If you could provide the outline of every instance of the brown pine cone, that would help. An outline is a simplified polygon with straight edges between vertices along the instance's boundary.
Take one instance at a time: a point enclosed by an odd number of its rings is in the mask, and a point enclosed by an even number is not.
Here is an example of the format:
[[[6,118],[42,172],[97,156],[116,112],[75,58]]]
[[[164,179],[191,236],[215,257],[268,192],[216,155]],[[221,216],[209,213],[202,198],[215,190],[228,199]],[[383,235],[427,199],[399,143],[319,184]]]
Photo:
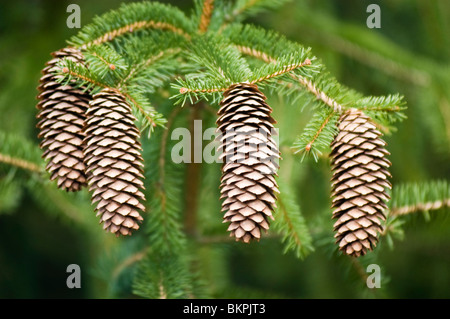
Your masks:
[[[77,88],[69,84],[65,85],[57,82],[63,75],[55,75],[58,69],[57,63],[63,58],[67,58],[77,63],[84,63],[84,58],[80,51],[73,48],[65,48],[51,54],[55,57],[48,62],[43,70],[38,89],[40,93],[38,97],[39,101],[37,105],[38,112],[37,117],[39,121],[37,126],[40,131],[38,137],[42,139],[40,146],[44,152],[43,156],[48,162],[46,168],[51,175],[50,180],[57,180],[58,187],[67,191],[78,191],[86,184],[85,169],[83,161],[83,143],[84,135],[83,130],[88,104],[91,99],[90,93],[82,88]]]
[[[117,235],[129,235],[139,228],[139,224],[143,219],[139,212],[146,210],[141,201],[145,201],[145,197],[142,191],[144,187],[143,180],[143,159],[141,155],[140,133],[135,124],[136,119],[133,114],[130,106],[121,94],[111,89],[105,89],[94,95],[88,109],[85,133],[85,163],[89,187],[92,192],[92,202],[97,203],[96,210],[102,224],[104,222],[104,229]]]
[[[385,188],[392,188],[388,179],[391,175],[388,170],[391,163],[386,157],[390,153],[385,149],[386,143],[380,138],[382,134],[364,113],[355,109],[349,109],[339,120],[339,132],[331,145],[332,150],[330,155],[333,172],[332,183],[332,207],[334,207],[333,216],[336,221],[334,225],[336,243],[339,243],[339,249],[346,254],[356,257],[365,255],[368,250],[373,250],[378,241],[378,236],[383,230],[382,223],[385,219],[384,211],[387,207],[386,202],[389,198]]]
[[[262,230],[268,231],[269,227],[269,218],[273,219],[272,213],[275,205],[278,188],[275,178],[278,167],[278,162],[280,153],[276,144],[272,137],[275,121],[270,114],[272,110],[265,102],[266,97],[258,90],[257,85],[241,83],[231,86],[226,90],[218,113],[219,117],[217,121],[218,129],[221,133],[220,140],[222,153],[220,158],[225,160],[222,169],[221,188],[222,210],[224,214],[224,222],[230,223],[228,229],[237,241],[249,242],[253,239],[260,240]]]

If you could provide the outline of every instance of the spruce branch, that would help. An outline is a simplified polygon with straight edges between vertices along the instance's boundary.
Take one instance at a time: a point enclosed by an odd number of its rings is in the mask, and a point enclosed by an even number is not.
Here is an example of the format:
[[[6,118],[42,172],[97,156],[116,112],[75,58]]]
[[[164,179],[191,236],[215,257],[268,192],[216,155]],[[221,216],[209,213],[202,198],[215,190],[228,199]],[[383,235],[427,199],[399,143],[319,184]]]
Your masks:
[[[189,269],[189,263],[183,257],[175,254],[161,253],[155,250],[151,250],[147,254],[139,263],[136,274],[133,281],[133,293],[144,298],[157,299],[182,299],[193,298],[194,286],[192,273]]]
[[[71,60],[66,59],[62,59],[59,64],[59,74],[63,75],[63,77],[59,78],[60,83],[64,84],[73,83],[73,79],[77,82],[77,87],[83,87],[87,90],[91,90],[93,88],[97,88],[91,92],[94,93],[102,88],[110,87],[107,83],[102,83],[102,79],[97,76],[93,73],[85,66],[73,63]]]
[[[389,216],[395,217],[420,212],[427,212],[431,210],[437,210],[450,207],[450,185],[448,181],[444,180],[433,180],[417,183],[404,183],[394,186],[392,193],[391,206],[390,204]]]
[[[184,119],[178,115],[185,109],[179,108],[172,108],[168,114],[168,120],[164,129],[155,132],[155,139],[161,141],[158,143],[150,143],[145,157],[147,170],[146,168],[145,174],[147,183],[146,187],[151,196],[148,202],[149,211],[153,212],[148,217],[147,229],[150,241],[154,249],[160,252],[174,252],[179,251],[184,247],[185,241],[185,234],[182,232],[180,220],[183,207],[183,202],[179,200],[182,196],[183,170],[183,165],[177,164],[170,160],[171,153],[166,151],[177,143],[171,139],[170,133],[174,126]]]
[[[291,42],[284,37],[274,32],[268,31],[258,27],[237,24],[229,27],[224,33],[238,50],[243,54],[256,58],[270,65],[276,64],[278,60],[289,52],[292,55],[301,53],[305,54],[309,53],[309,50],[298,44]],[[323,83],[320,87],[332,87],[330,79],[327,79],[323,76],[313,77],[311,73],[308,76],[300,74],[290,73],[291,78],[295,81],[290,81],[285,84],[289,89],[299,84],[316,98],[337,112],[341,112],[344,108],[336,99],[327,94],[324,90],[319,87],[319,83]],[[273,43],[279,44],[274,47]]]
[[[329,106],[334,112],[341,113],[343,109],[343,106],[337,102],[336,101],[335,99],[329,96],[323,91],[318,88],[316,84],[313,83],[313,81],[302,76],[296,75],[292,75],[292,77],[296,79],[302,86],[306,88],[306,90],[313,94],[317,99],[318,100],[322,101],[325,105]]]
[[[42,173],[45,171],[41,165],[41,158],[39,150],[25,138],[19,135],[0,131],[0,143],[1,147],[0,158],[0,163],[16,167],[35,173]]]
[[[318,161],[319,156],[329,149],[329,147],[337,131],[336,125],[339,115],[340,114],[332,110],[318,110],[313,116],[313,117],[304,129],[302,134],[294,143],[293,148],[296,153],[303,153],[302,160],[304,159],[306,154],[312,154],[313,158]]]
[[[276,70],[268,74],[255,79],[250,80],[249,84],[254,84],[260,82],[266,81],[275,77],[276,77],[289,73],[294,70],[305,66],[309,66],[312,64],[311,60],[307,58],[304,61],[282,66],[281,69]],[[269,66],[272,68],[276,68],[276,64],[273,64]]]
[[[213,104],[220,98],[220,94],[213,94],[222,92],[232,85],[240,83],[261,84],[270,83],[273,78],[281,78],[295,71],[293,70],[306,69],[298,72],[305,75],[311,75],[318,67],[314,62],[314,57],[309,58],[309,50],[303,50],[294,54],[287,54],[280,57],[276,63],[265,65],[252,71],[249,68],[247,64],[240,56],[236,48],[229,46],[226,42],[214,43],[208,42],[208,44],[200,41],[191,57],[195,64],[208,68],[203,74],[195,77],[186,77],[186,79],[178,79],[178,84],[172,85],[179,93],[172,97],[178,99],[176,103],[180,103],[184,104],[188,98],[193,102],[193,98],[198,99],[207,99],[207,95],[212,94]],[[216,54],[221,54],[228,56],[226,59],[217,59]]]
[[[108,32],[101,36],[79,47],[82,51],[94,45],[99,45],[103,43],[109,42],[122,35],[143,29],[155,29],[168,30],[181,35],[185,37],[186,39],[190,39],[190,35],[186,33],[182,30],[170,24],[162,22],[152,21],[138,21],[122,27]]]
[[[297,257],[302,259],[314,250],[312,243],[312,238],[305,220],[302,214],[299,206],[296,201],[292,191],[286,183],[280,179],[278,181],[280,188],[280,193],[277,200],[277,207],[275,211],[273,226],[276,231],[281,235],[284,246],[284,252],[293,251]]]
[[[9,165],[13,166],[29,171],[37,173],[41,173],[43,172],[42,167],[36,164],[23,159],[19,158],[12,157],[8,155],[0,153],[0,162]]]
[[[403,111],[406,109],[405,103],[402,96],[398,94],[393,95],[370,97],[365,97],[358,100],[354,102],[354,106],[359,109],[363,111],[375,121],[377,126],[386,134],[394,130],[391,124],[400,121],[404,120],[406,116]]]
[[[181,79],[177,79],[177,83],[173,83],[171,86],[179,92],[170,99],[176,99],[174,103],[184,106],[188,99],[190,103],[193,104],[202,99],[208,101],[212,104],[217,103],[221,98],[221,92],[226,91],[227,87],[213,87],[214,84],[209,81],[201,80],[192,80],[186,81]]]
[[[188,40],[193,30],[192,22],[178,8],[156,2],[142,2],[140,3],[123,4],[119,9],[111,11],[100,16],[95,17],[92,23],[83,27],[77,35],[71,38],[69,44],[84,50],[93,45],[98,45],[103,43],[112,41],[122,36],[140,31],[144,31],[153,29],[169,31],[181,35]]]
[[[110,83],[112,85],[119,82],[119,81],[124,75],[127,72],[128,66],[126,62],[121,55],[117,53],[114,49],[106,45],[96,45],[91,47],[82,54],[85,56],[85,62],[88,67],[91,74],[95,74],[100,78],[106,83]]]
[[[242,58],[238,50],[232,46],[223,37],[214,37],[211,35],[204,36],[195,38],[190,45],[190,49],[188,53],[188,57],[191,69],[201,70],[201,73],[192,73],[188,75],[183,79],[178,78],[176,83],[171,85],[179,92],[170,98],[177,99],[175,103],[180,103],[184,104],[189,98],[193,105],[195,100],[204,99],[208,100],[208,95],[212,95],[213,103],[222,97],[218,93],[225,91],[230,85],[247,81],[253,74],[248,65],[246,60]]]
[[[206,32],[208,28],[211,21],[211,18],[214,6],[214,0],[203,0],[202,12],[199,25],[199,32],[202,33]]]
[[[159,51],[159,52],[147,58],[141,62],[134,65],[129,71],[127,76],[123,78],[119,85],[120,86],[124,85],[132,79],[135,78],[138,73],[146,70],[152,65],[165,58],[178,54],[182,50],[179,48],[170,48],[168,49]],[[138,82],[140,80],[134,80]],[[155,87],[157,85],[152,85]],[[160,84],[162,83],[157,83]]]
[[[230,12],[226,18],[226,25],[234,21],[239,20],[241,21],[251,16],[255,15],[264,10],[275,9],[285,4],[291,0],[237,0],[234,5]]]
[[[441,200],[430,202],[418,203],[414,205],[398,207],[395,208],[390,212],[392,216],[397,216],[410,214],[421,211],[426,212],[432,210],[438,210],[444,208],[450,208],[450,196],[449,198]]]
[[[246,46],[239,45],[235,45],[238,50],[242,53],[249,56],[259,59],[267,63],[275,63],[276,59],[270,56],[266,53],[262,51]]]
[[[390,204],[388,208],[386,225],[382,234],[386,239],[392,249],[394,244],[393,239],[403,240],[405,235],[404,231],[402,228],[403,224],[407,221],[407,217],[416,214],[423,213],[426,220],[430,218],[429,211],[450,211],[450,185],[448,181],[444,180],[429,180],[431,181],[413,182],[406,182],[399,184],[393,186]]]
[[[142,133],[147,128],[149,128],[149,136],[155,126],[163,126],[165,122],[163,116],[156,111],[150,104],[146,98],[137,90],[129,90],[133,86],[120,86],[119,83],[120,79],[112,81],[117,83],[111,83],[111,77],[109,81],[91,71],[88,67],[74,64],[71,60],[63,59],[61,62],[61,74],[65,76],[60,79],[61,83],[68,83],[74,79],[78,81],[80,87],[83,86],[88,89],[92,89],[92,94],[94,94],[102,89],[110,89],[125,97],[130,102],[134,109],[138,110],[139,118],[141,125],[140,129]]]

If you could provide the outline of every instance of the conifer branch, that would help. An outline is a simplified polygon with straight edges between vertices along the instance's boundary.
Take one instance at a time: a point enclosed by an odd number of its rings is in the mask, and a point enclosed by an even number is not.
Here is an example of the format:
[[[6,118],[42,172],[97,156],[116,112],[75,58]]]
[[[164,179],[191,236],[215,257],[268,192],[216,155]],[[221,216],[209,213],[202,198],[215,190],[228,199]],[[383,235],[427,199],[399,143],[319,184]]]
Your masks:
[[[162,50],[158,53],[157,54],[150,57],[141,63],[134,65],[134,67],[130,69],[130,70],[127,76],[120,82],[118,87],[119,87],[124,84],[122,83],[127,83],[127,81],[135,75],[135,73],[143,69],[148,67],[152,64],[156,62],[165,56],[179,53],[182,50],[179,48],[173,49],[171,48],[166,50]]]
[[[111,88],[104,84],[99,82],[92,78],[75,71],[68,68],[68,67],[64,67],[61,69],[62,73],[68,74],[70,76],[75,77],[82,81],[86,83],[89,83],[94,86],[102,88]]]
[[[343,106],[335,101],[336,100],[332,98],[319,89],[318,88],[312,81],[305,78],[301,76],[292,74],[291,76],[296,79],[297,79],[299,83],[303,86],[311,93],[315,95],[317,99],[322,101],[325,104],[332,108],[334,112],[341,113],[343,109]]]
[[[17,135],[13,133],[7,133],[0,130],[0,143],[1,147],[0,158],[0,163],[2,163],[16,167],[35,173],[41,173],[45,171],[39,164],[42,160],[41,155],[38,148],[21,135]]]
[[[331,112],[325,119],[319,128],[316,133],[311,140],[307,143],[305,147],[305,151],[310,151],[313,146],[313,145],[326,126],[330,120],[335,114],[335,112]]]
[[[284,251],[286,252],[290,250],[294,251],[297,257],[302,258],[315,249],[312,245],[312,238],[303,216],[301,213],[299,205],[296,202],[292,192],[288,185],[280,178],[278,181],[280,188],[280,193],[277,199],[277,205],[274,224],[274,227],[281,236],[285,246]]]
[[[200,93],[207,94],[214,93],[223,92],[227,90],[227,87],[215,88],[203,89],[199,89],[182,87],[179,89],[179,93],[183,95],[191,93]]]
[[[12,157],[8,155],[0,153],[0,162],[23,169],[33,172],[41,173],[42,171],[41,167],[33,163],[23,159],[19,158]]]
[[[313,157],[317,162],[320,155],[324,153],[325,150],[329,148],[331,142],[337,132],[336,123],[339,113],[335,112],[330,109],[318,110],[306,126],[301,136],[297,138],[293,146],[295,153],[303,152],[302,161],[306,154],[312,154]]]
[[[151,30],[157,30],[168,31],[174,34],[180,35],[186,39],[190,39],[190,34],[194,32],[192,22],[180,9],[170,5],[157,2],[136,2],[132,3],[122,4],[120,8],[95,17],[91,23],[85,26],[74,36],[68,41],[71,46],[84,50],[93,45],[107,43],[127,34],[135,34],[138,36]]]
[[[418,203],[413,205],[409,205],[400,207],[396,207],[391,210],[389,214],[392,216],[397,216],[411,214],[416,212],[423,211],[438,210],[442,208],[450,208],[450,198],[446,198],[448,199],[439,200],[431,202]]]
[[[307,59],[302,62],[296,64],[288,65],[283,67],[282,70],[279,70],[271,74],[266,75],[257,79],[250,81],[250,84],[254,84],[260,82],[279,76],[283,74],[288,73],[298,68],[300,68],[307,65],[311,65],[311,59]]]
[[[314,84],[312,80],[307,79],[303,76],[291,73],[290,76],[294,79],[300,84],[309,92],[313,94],[317,99],[322,101],[322,102],[330,107],[336,112],[341,112],[344,108],[332,98],[319,89],[316,84]],[[267,63],[275,63],[277,60],[265,52],[258,50],[254,49],[250,47],[239,45],[234,46],[242,53],[253,57],[261,60]],[[291,83],[287,83],[288,88],[294,85]]]
[[[108,61],[103,57],[99,55],[95,52],[92,52],[91,54],[96,57],[100,60],[105,64],[108,65],[109,69],[114,70],[115,70],[116,66],[112,63],[114,62]]]
[[[434,180],[420,183],[406,183],[395,186],[392,191],[392,196],[390,210],[389,214],[392,216],[397,216],[406,215],[421,211],[426,212],[430,210],[437,210],[450,207],[450,186],[448,182],[444,180]]]
[[[145,119],[152,127],[156,127],[158,124],[155,119],[150,116],[148,112],[147,113],[141,104],[137,102],[135,98],[133,97],[122,88],[118,87],[119,88],[112,87],[98,81],[92,78],[70,69],[66,67],[63,67],[61,72],[77,78],[85,82],[100,88],[105,88],[110,89],[122,95],[131,102],[132,102],[134,106],[138,109],[140,113]]]
[[[91,46],[95,45],[99,45],[113,40],[117,37],[121,36],[125,34],[134,32],[138,30],[147,29],[153,29],[168,30],[183,36],[184,37],[189,40],[191,38],[190,35],[183,30],[175,26],[165,22],[155,21],[138,21],[116,29],[112,30],[93,40],[80,46],[78,49],[85,50]]]
[[[292,234],[292,238],[296,246],[300,247],[302,246],[302,242],[299,237],[297,233],[294,230],[294,226],[291,219],[288,217],[286,208],[284,204],[282,199],[278,199],[277,203],[280,205],[280,210],[279,210],[283,215],[283,219],[284,219],[289,230],[293,235]]]
[[[246,15],[248,16],[253,15],[261,11],[259,10],[272,8],[273,9],[280,6],[290,0],[239,0],[235,2],[235,6],[230,15],[226,19],[224,27],[232,22],[238,18],[244,19]]]
[[[209,26],[214,6],[214,0],[204,0],[202,10],[202,14],[200,20],[199,28],[199,32],[202,33],[206,32]]]
[[[263,0],[249,0],[245,2],[244,2],[242,6],[237,8],[232,12],[233,16],[238,16],[250,8],[258,4],[258,2],[260,2]],[[242,0],[241,2],[243,2]]]
[[[156,121],[150,116],[148,112],[146,112],[140,103],[139,103],[129,94],[128,93],[118,89],[115,89],[118,93],[123,95],[126,98],[132,102],[134,106],[136,106],[141,114],[145,119],[149,124],[150,122],[151,127],[155,127],[158,125]]]
[[[276,59],[264,52],[253,48],[241,45],[235,44],[235,46],[240,52],[244,54],[261,60],[267,63],[275,63]]]

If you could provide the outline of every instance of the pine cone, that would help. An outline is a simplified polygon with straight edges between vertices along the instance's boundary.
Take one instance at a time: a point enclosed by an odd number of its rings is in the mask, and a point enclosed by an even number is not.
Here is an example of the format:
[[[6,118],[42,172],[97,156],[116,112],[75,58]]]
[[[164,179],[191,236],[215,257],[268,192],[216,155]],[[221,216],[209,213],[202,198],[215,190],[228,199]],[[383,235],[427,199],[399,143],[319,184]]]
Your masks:
[[[140,191],[144,189],[143,178],[143,159],[141,155],[141,145],[139,141],[140,133],[134,123],[136,119],[133,115],[131,108],[122,95],[111,89],[105,89],[94,95],[88,109],[85,132],[86,136],[84,142],[86,146],[84,152],[87,178],[92,196],[92,202],[97,203],[96,210],[101,222],[104,222],[104,229],[118,235],[131,235],[132,231],[139,229],[139,224],[143,219],[139,212],[145,209],[140,200],[145,201],[144,194]]]
[[[83,130],[85,119],[85,114],[91,97],[89,93],[81,88],[76,88],[70,85],[64,85],[56,81],[63,76],[54,74],[58,69],[57,63],[63,58],[68,58],[77,63],[84,63],[84,58],[80,51],[73,48],[65,48],[51,54],[55,57],[46,63],[46,67],[42,70],[43,75],[40,80],[38,100],[40,100],[37,105],[38,112],[37,117],[40,121],[36,124],[40,131],[38,137],[42,139],[40,146],[44,151],[43,156],[48,162],[46,168],[51,175],[50,180],[57,180],[58,187],[67,191],[78,191],[86,184],[85,169],[83,162]]]
[[[392,187],[387,177],[392,177],[387,168],[392,164],[384,157],[390,153],[385,149],[386,143],[380,138],[382,134],[364,113],[355,109],[350,109],[339,119],[339,132],[331,145],[331,162],[333,170],[332,183],[332,207],[334,207],[333,218],[337,220],[334,225],[336,243],[339,243],[339,249],[348,255],[358,257],[366,254],[367,250],[373,250],[378,241],[378,233],[383,231],[382,223],[385,219],[384,211],[387,206],[385,202],[390,199],[385,190]]]
[[[242,83],[231,86],[227,89],[221,102],[221,107],[218,112],[219,117],[217,121],[218,129],[221,133],[220,138],[221,159],[224,159],[222,170],[221,186],[222,211],[224,211],[224,222],[230,222],[228,229],[237,241],[241,240],[247,243],[254,239],[260,240],[262,229],[267,231],[269,227],[268,217],[273,219],[272,212],[275,206],[276,197],[275,193],[279,192],[277,183],[274,177],[278,168],[279,150],[272,137],[275,121],[270,114],[272,110],[265,102],[266,97],[259,91],[256,85]]]

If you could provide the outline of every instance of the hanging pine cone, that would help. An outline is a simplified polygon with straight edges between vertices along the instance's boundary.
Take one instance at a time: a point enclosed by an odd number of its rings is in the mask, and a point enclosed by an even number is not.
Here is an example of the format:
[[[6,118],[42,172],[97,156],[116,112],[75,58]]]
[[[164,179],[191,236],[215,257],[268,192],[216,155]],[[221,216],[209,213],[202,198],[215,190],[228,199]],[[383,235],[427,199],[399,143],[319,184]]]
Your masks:
[[[355,109],[349,109],[339,120],[338,134],[331,145],[331,162],[333,170],[332,185],[332,205],[335,209],[332,217],[337,220],[334,225],[336,243],[339,243],[339,249],[348,255],[358,257],[366,254],[367,250],[373,250],[378,241],[378,234],[383,231],[382,223],[385,219],[384,211],[387,206],[385,202],[390,198],[385,189],[392,187],[387,177],[391,177],[388,168],[391,164],[385,156],[390,154],[385,148],[386,143],[380,138],[381,134],[369,118],[360,111]]]
[[[259,91],[256,85],[242,83],[231,86],[227,89],[221,102],[221,107],[218,112],[219,117],[217,121],[218,129],[221,133],[220,138],[220,149],[222,153],[220,157],[223,161],[221,184],[222,211],[224,211],[224,222],[229,222],[230,236],[247,243],[253,239],[259,240],[261,236],[261,230],[268,230],[269,226],[268,218],[273,219],[272,212],[275,206],[276,197],[275,193],[279,192],[277,184],[274,177],[278,168],[279,150],[272,137],[275,121],[270,114],[272,110],[265,102],[266,97]]]
[[[38,137],[42,139],[40,146],[44,151],[43,156],[48,162],[46,168],[51,175],[50,180],[57,180],[58,187],[67,191],[78,191],[86,184],[85,169],[83,161],[83,130],[85,119],[85,114],[91,97],[89,93],[82,88],[76,88],[70,85],[64,85],[56,81],[64,76],[55,74],[59,68],[57,64],[61,59],[66,58],[70,59],[76,63],[84,63],[84,58],[80,51],[73,48],[65,48],[51,54],[55,57],[48,62],[43,70],[38,89],[40,93],[38,97],[39,101],[37,105],[38,112],[37,117],[39,121],[37,126],[40,131]]]
[[[144,189],[143,180],[143,159],[141,155],[141,145],[139,141],[140,133],[134,123],[136,119],[133,114],[130,106],[122,95],[111,89],[105,89],[94,95],[88,109],[85,133],[86,134],[84,156],[89,187],[92,192],[92,202],[97,203],[96,210],[101,222],[106,230],[119,235],[131,235],[132,231],[139,228],[139,224],[143,219],[138,211],[144,211],[144,207],[140,200],[145,201],[144,194],[140,191]]]

